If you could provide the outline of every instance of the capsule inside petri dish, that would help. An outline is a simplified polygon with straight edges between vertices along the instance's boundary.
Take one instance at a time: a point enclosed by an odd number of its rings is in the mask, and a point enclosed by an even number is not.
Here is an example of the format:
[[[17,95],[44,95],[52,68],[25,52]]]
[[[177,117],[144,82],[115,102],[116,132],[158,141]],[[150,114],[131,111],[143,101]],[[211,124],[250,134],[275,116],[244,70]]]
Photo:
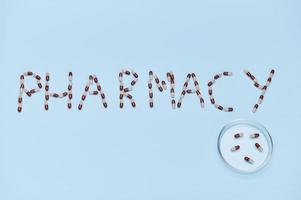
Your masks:
[[[269,133],[265,127],[259,123],[251,120],[236,120],[225,125],[222,129],[218,138],[218,147],[219,153],[223,161],[231,168],[238,172],[245,173],[253,173],[258,171],[266,166],[271,158],[273,147],[272,139]],[[243,137],[239,137],[239,139],[234,135],[238,133],[242,133]],[[239,146],[239,150],[235,148],[237,146]]]

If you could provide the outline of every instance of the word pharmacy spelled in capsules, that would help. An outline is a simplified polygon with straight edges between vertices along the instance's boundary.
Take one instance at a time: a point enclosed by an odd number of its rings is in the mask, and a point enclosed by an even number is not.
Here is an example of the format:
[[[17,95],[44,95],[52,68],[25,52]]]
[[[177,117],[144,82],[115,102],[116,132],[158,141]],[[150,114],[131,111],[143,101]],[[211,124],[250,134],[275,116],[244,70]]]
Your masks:
[[[174,73],[170,71],[166,75],[167,80],[160,80],[156,74],[150,70],[148,74],[149,78],[147,84],[149,101],[148,103],[150,108],[154,108],[154,97],[153,88],[158,88],[159,92],[163,92],[168,89],[170,94],[172,109],[181,108],[185,95],[192,94],[196,95],[201,107],[205,108],[205,102],[203,96],[203,92],[200,87],[197,77],[195,73],[188,73],[185,81],[182,87],[182,90],[178,99],[176,101],[175,92],[175,77]],[[73,96],[72,91],[73,75],[72,71],[68,73],[68,85],[66,90],[59,93],[50,91],[50,73],[45,73],[45,81],[42,82],[42,78],[39,74],[29,71],[27,71],[20,75],[20,84],[18,100],[18,112],[22,112],[22,103],[23,95],[26,94],[29,98],[34,94],[40,92],[44,87],[44,93],[45,97],[44,104],[44,109],[48,111],[50,97],[57,98],[67,98],[67,108],[71,110]],[[133,96],[130,93],[138,81],[139,76],[135,71],[128,69],[124,69],[118,74],[119,88],[119,107],[122,109],[125,103],[125,98],[129,101],[132,107],[136,107],[136,103]],[[87,96],[100,96],[101,103],[105,109],[108,107],[105,93],[100,83],[100,81],[96,75],[90,75],[86,84],[84,87],[83,92],[77,105],[76,104],[78,110],[82,110]],[[254,114],[262,103],[267,90],[275,73],[275,69],[272,69],[265,83],[261,84],[251,72],[247,70],[242,71],[253,82],[254,86],[260,90],[260,95],[257,102],[253,106],[252,111]],[[234,112],[234,107],[226,107],[218,103],[214,96],[213,87],[216,82],[223,77],[233,76],[231,72],[225,71],[214,75],[212,79],[208,83],[208,92],[211,104],[218,110],[226,112]],[[25,78],[33,78],[36,82],[37,87],[28,89],[25,84]],[[130,78],[130,86],[125,86],[124,81],[126,77]],[[96,90],[91,90],[90,88],[94,83],[96,87]],[[187,87],[192,80],[191,88]]]

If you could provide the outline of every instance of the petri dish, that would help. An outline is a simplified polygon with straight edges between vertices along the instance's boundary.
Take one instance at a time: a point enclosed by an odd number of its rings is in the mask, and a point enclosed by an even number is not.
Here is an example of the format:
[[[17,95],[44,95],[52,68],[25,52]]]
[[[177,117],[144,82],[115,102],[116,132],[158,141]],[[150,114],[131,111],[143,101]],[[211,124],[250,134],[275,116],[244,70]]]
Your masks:
[[[233,121],[224,126],[221,131],[218,138],[218,150],[221,157],[226,164],[231,168],[238,172],[246,174],[254,173],[265,167],[270,161],[273,149],[273,144],[272,139],[269,133],[265,127],[256,121],[242,119]],[[240,134],[241,137],[236,138],[234,134]],[[255,138],[253,134],[257,134],[256,133],[260,135]],[[235,146],[239,145],[239,149],[236,150]],[[260,147],[256,146],[258,143]]]

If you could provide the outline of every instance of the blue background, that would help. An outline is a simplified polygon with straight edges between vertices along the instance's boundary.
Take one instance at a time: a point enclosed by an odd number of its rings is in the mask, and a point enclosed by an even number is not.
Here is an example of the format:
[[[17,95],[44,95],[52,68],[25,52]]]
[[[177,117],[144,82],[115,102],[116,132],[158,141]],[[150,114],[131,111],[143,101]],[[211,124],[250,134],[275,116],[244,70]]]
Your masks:
[[[113,199],[143,200],[150,199],[222,199],[226,200],[241,199],[301,199],[301,178],[300,145],[301,135],[299,129],[301,113],[299,102],[300,98],[301,2],[296,0],[246,1],[233,0],[225,1],[137,1],[99,1],[53,0],[49,1],[27,0],[0,0],[0,62],[1,70],[0,87],[1,91],[0,106],[0,199],[9,200]],[[260,172],[252,175],[237,174],[228,168],[219,157],[216,145],[219,132],[225,124],[237,118],[245,118],[260,121],[270,132],[274,141],[274,153],[270,164]],[[74,74],[74,93],[73,106],[78,103],[89,74],[97,74],[107,96],[109,108],[104,110],[96,97],[88,97],[81,112],[76,109],[67,110],[65,100],[51,99],[49,103],[50,110],[46,113],[43,108],[43,91],[30,98],[24,97],[23,112],[17,114],[17,100],[20,74],[28,69],[44,76],[47,71],[51,74],[51,91],[64,91],[67,86],[67,74],[70,69]],[[205,99],[205,109],[201,109],[195,95],[184,97],[182,109],[171,110],[169,93],[161,94],[155,90],[155,108],[151,110],[148,106],[147,82],[149,69],[154,70],[162,79],[170,69],[175,73],[177,98],[187,73],[193,72],[197,74]],[[125,66],[132,68],[141,76],[132,93],[137,103],[137,109],[132,109],[127,101],[124,111],[118,108],[118,72]],[[250,69],[261,82],[265,81],[272,66],[277,71],[262,106],[256,114],[250,112],[259,95],[259,91],[243,73],[244,68]],[[216,99],[223,105],[234,105],[235,113],[224,113],[217,110],[210,104],[206,85],[215,73],[225,70],[233,71],[233,77],[221,79],[215,86]],[[28,85],[34,81],[27,79]]]

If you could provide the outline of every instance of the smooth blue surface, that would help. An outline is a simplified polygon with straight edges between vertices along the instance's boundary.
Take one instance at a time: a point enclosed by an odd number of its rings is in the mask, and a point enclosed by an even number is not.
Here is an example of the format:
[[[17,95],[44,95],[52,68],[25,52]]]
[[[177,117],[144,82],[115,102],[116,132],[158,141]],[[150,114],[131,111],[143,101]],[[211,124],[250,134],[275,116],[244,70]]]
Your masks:
[[[297,0],[243,1],[238,0],[220,1],[132,1],[97,1],[53,0],[49,1],[27,0],[0,0],[0,60],[1,72],[0,87],[1,91],[0,106],[0,200],[61,200],[104,199],[108,200],[185,199],[231,200],[236,199],[284,199],[301,200],[300,120],[301,26],[301,2]],[[274,152],[271,162],[264,170],[252,175],[240,175],[230,170],[219,157],[216,144],[220,129],[227,123],[239,117],[260,121],[269,130],[274,142]],[[51,74],[51,90],[62,91],[67,87],[67,71],[72,70],[74,74],[74,97],[73,106],[78,103],[89,74],[94,73],[98,75],[108,99],[109,109],[103,110],[97,97],[88,97],[81,112],[74,108],[70,111],[66,109],[66,100],[49,100],[50,112],[45,112],[43,108],[43,92],[38,93],[31,98],[25,97],[22,115],[16,112],[20,73],[31,70],[44,76],[47,71]],[[162,94],[155,90],[155,107],[152,111],[147,104],[147,82],[149,69],[153,70],[162,78],[169,69],[175,72],[177,97],[188,72],[196,72],[205,97],[205,109],[201,109],[195,95],[186,96],[181,110],[171,110],[168,93]],[[124,111],[118,108],[118,72],[125,66],[131,67],[141,76],[132,93],[137,103],[137,109],[132,109],[127,101]],[[244,68],[251,70],[261,82],[265,81],[272,66],[277,70],[262,106],[256,114],[252,114],[251,110],[259,95],[259,91],[243,73]],[[216,99],[224,105],[234,105],[235,113],[222,113],[210,105],[206,85],[215,73],[225,70],[233,71],[234,76],[220,80],[215,86]]]

